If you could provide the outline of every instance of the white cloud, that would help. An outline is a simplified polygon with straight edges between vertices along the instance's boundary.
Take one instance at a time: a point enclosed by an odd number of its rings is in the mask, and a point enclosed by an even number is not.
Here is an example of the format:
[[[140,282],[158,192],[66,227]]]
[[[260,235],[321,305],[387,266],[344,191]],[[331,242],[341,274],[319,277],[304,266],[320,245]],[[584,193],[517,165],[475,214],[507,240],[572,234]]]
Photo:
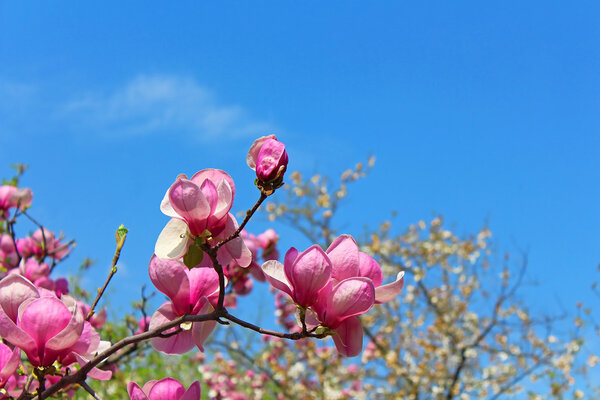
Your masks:
[[[214,95],[193,79],[164,75],[140,75],[122,87],[109,93],[93,93],[69,102],[61,107],[59,114],[61,118],[69,119],[87,130],[97,131],[105,134],[128,135],[147,135],[161,133],[192,135],[205,139],[227,136],[227,137],[252,136],[272,130],[270,124],[252,119],[241,106],[219,104]]]

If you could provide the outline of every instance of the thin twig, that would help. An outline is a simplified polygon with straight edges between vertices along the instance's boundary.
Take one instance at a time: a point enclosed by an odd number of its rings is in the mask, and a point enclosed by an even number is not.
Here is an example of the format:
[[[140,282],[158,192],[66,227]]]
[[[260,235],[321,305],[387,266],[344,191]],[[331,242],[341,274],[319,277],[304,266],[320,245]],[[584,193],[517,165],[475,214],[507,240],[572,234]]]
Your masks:
[[[98,293],[96,297],[86,318],[88,321],[94,314],[94,310],[105,291],[110,281],[117,271],[116,265],[119,259],[121,250],[124,244],[127,234],[127,230],[121,226],[116,232],[116,249],[112,260],[111,269],[109,274],[102,288],[98,290]]]
[[[240,225],[237,230],[224,240],[213,247],[214,249],[218,249],[225,244],[239,236],[241,232],[254,214],[260,206],[268,196],[261,191],[261,196],[252,208],[246,212],[246,217]]]

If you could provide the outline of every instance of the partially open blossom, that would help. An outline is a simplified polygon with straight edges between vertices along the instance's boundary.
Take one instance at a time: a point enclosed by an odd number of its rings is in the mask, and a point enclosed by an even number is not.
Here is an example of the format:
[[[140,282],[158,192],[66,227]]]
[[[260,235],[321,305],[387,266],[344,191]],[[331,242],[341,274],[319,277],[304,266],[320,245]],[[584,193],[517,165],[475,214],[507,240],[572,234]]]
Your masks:
[[[50,272],[50,269],[47,263],[41,262],[43,263],[38,262],[35,258],[29,258],[26,260],[22,259],[19,266],[19,272],[29,280],[33,282],[38,279],[43,278],[48,276]]]
[[[35,257],[41,260],[47,255],[55,260],[61,260],[67,256],[72,249],[72,243],[62,243],[63,237],[56,238],[55,234],[51,231],[45,228],[38,228],[30,237],[22,238],[17,240],[17,247],[22,257],[26,258],[31,257]]]
[[[152,282],[158,290],[165,294],[170,299],[174,309],[179,315],[188,314],[197,314],[200,307],[199,302],[200,298],[205,297],[213,304],[216,305],[219,293],[219,280],[217,272],[211,268],[194,268],[190,270],[181,262],[174,260],[167,260],[152,256],[149,265],[149,275]]]
[[[358,355],[362,349],[362,327],[357,316],[366,313],[373,305],[375,301],[375,289],[371,280],[363,277],[353,277],[345,279],[334,286],[332,282],[319,294],[319,299],[313,308],[316,312],[320,325],[327,327],[335,331],[333,339],[340,354],[350,357]]]
[[[186,390],[185,388],[180,382],[173,378],[168,377],[157,381],[153,380],[148,382],[141,388],[135,382],[130,382],[127,386],[127,391],[131,400],[199,400],[201,395],[201,388],[200,383],[196,381]]]
[[[365,253],[359,251],[357,244],[350,235],[341,235],[333,241],[327,250],[327,253],[332,263],[332,278],[338,282],[344,279],[352,277],[366,277],[372,280],[375,290],[375,303],[383,303],[391,300],[399,294],[403,286],[403,280],[404,272],[398,273],[396,281],[382,286],[383,276],[380,266],[372,257]]]
[[[349,357],[358,355],[362,348],[362,327],[358,316],[367,312],[374,304],[390,301],[398,295],[403,285],[403,272],[399,273],[395,282],[383,285],[383,276],[380,265],[371,257],[360,251],[354,239],[349,235],[341,235],[332,242],[325,253],[316,244],[300,255],[295,248],[291,248],[285,256],[283,265],[276,261],[266,261],[262,267],[267,279],[272,286],[288,294],[296,304],[309,309],[302,311],[299,315],[310,329],[320,326],[329,328],[339,353]],[[310,250],[312,256],[306,257]]]
[[[167,260],[152,256],[149,266],[149,275],[156,288],[172,300],[163,304],[152,316],[149,329],[152,329],[185,314],[192,315],[206,314],[215,311],[211,301],[216,304],[219,291],[219,283],[218,274],[211,268],[195,268],[190,270],[181,262],[174,260]],[[203,343],[215,327],[215,321],[206,321],[182,325],[182,332],[166,338],[156,337],[151,339],[152,346],[157,350],[170,354],[182,354],[196,346],[203,351]]]
[[[270,183],[282,179],[284,173],[287,167],[288,161],[288,156],[285,150],[285,145],[277,140],[274,134],[256,139],[247,154],[247,163],[249,167],[255,171],[259,180],[265,183]]]
[[[87,363],[86,357],[91,357],[101,346],[106,346],[107,342],[101,342],[99,337],[91,325],[85,321],[74,300],[68,296],[58,299],[52,292],[37,288],[29,281],[20,275],[16,274],[11,274],[0,281],[0,336],[8,342],[22,349],[33,366],[40,367],[47,367],[58,361],[64,365],[68,365],[77,362],[81,365]],[[95,368],[87,375],[95,379],[110,379],[110,372],[102,371]]]
[[[2,185],[0,188],[0,218],[4,219],[8,217],[9,210],[12,208],[18,208],[23,209],[29,206],[32,200],[32,190],[27,188],[23,189],[8,185]]]
[[[0,297],[0,336],[12,344],[20,347],[24,351],[33,366],[49,366],[61,356],[66,356],[70,351],[70,347],[76,343],[83,330],[83,319],[77,310],[74,301],[68,305],[57,298],[49,295],[41,295],[33,284],[19,275],[12,274],[0,281],[0,289],[3,293]]]
[[[155,253],[158,257],[166,259],[177,259],[184,256],[195,239],[207,235],[211,238],[209,244],[217,243],[235,232],[238,227],[235,217],[229,212],[232,206],[235,192],[235,187],[233,181],[229,175],[223,171],[215,169],[208,169],[197,172],[189,181],[185,175],[178,176],[176,181],[168,190],[161,204],[161,212],[173,218],[165,227],[159,236],[155,248]],[[243,267],[247,267],[250,263],[252,257],[242,238],[237,237],[220,248],[217,254],[220,264],[226,264],[233,260]],[[206,266],[210,266],[210,260],[205,260]]]
[[[326,286],[331,276],[332,264],[328,257],[318,245],[313,245],[305,251],[300,253],[293,247],[286,253],[283,266],[279,261],[271,260],[264,263],[262,267],[267,279],[272,286],[289,294],[295,303],[303,307],[308,307],[312,305],[316,302],[319,292]]]

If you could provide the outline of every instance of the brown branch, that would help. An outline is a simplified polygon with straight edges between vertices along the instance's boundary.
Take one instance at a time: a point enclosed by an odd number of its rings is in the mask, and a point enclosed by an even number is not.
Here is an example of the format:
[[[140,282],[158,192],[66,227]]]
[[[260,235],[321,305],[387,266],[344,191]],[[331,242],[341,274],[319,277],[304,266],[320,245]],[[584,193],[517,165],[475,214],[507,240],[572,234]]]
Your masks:
[[[240,225],[237,230],[228,237],[213,247],[216,251],[225,244],[239,236],[241,232],[254,214],[260,206],[268,196],[261,190],[261,195],[251,210],[247,210],[245,218]]]

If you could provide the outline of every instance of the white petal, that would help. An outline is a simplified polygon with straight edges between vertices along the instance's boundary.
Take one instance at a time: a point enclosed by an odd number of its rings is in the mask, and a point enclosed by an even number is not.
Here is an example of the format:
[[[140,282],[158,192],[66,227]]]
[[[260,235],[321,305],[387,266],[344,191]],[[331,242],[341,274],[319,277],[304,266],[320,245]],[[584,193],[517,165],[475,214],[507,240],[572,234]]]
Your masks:
[[[186,253],[191,241],[189,238],[189,231],[186,223],[181,220],[173,218],[167,224],[160,233],[155,246],[155,253],[158,258],[167,259],[177,259],[181,257]]]

